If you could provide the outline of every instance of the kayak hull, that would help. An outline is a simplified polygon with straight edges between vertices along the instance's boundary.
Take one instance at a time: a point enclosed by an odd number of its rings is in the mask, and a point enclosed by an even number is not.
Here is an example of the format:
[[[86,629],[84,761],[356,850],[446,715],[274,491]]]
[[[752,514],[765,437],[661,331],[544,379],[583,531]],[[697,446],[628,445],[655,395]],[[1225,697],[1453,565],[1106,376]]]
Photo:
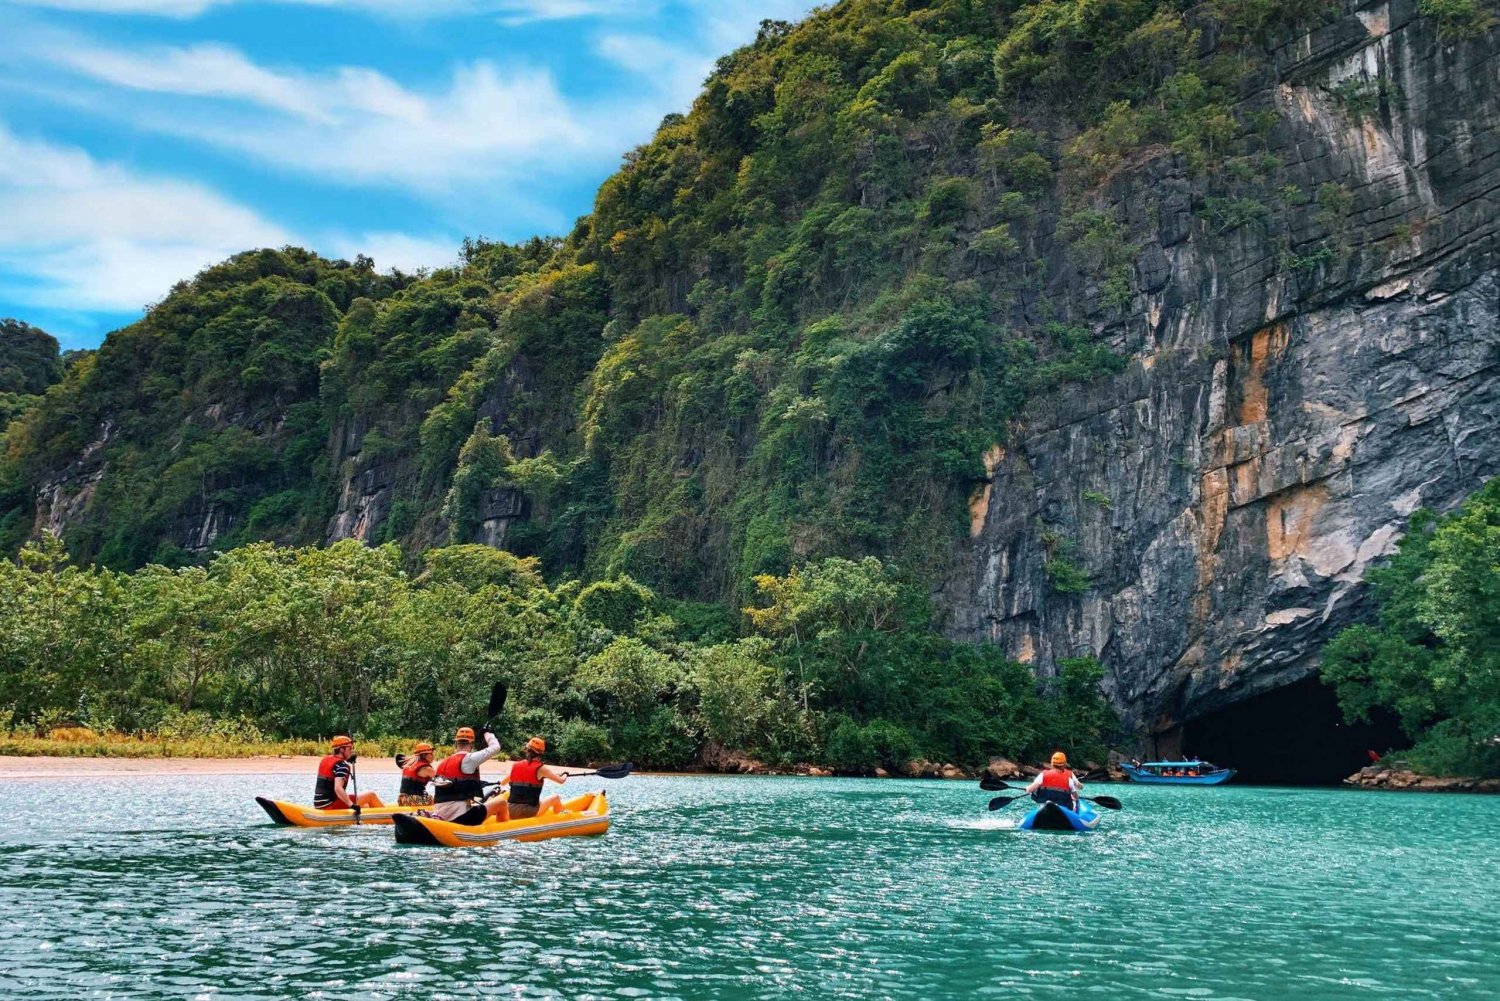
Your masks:
[[[405,844],[460,848],[493,846],[506,842],[533,842],[562,837],[605,835],[610,825],[609,809],[606,795],[599,791],[564,801],[561,810],[536,817],[497,823],[491,819],[480,825],[460,825],[425,816],[397,815],[394,820],[396,842]]]
[[[362,808],[357,819],[354,810],[321,810],[308,806],[256,796],[256,801],[277,825],[315,828],[350,825],[391,824],[394,816],[409,814],[424,807],[387,806]]]
[[[1086,832],[1094,830],[1100,822],[1100,815],[1088,802],[1080,803],[1080,810],[1076,812],[1058,804],[1049,802],[1041,805],[1031,811],[1022,821],[1020,827],[1024,830],[1067,832]]]

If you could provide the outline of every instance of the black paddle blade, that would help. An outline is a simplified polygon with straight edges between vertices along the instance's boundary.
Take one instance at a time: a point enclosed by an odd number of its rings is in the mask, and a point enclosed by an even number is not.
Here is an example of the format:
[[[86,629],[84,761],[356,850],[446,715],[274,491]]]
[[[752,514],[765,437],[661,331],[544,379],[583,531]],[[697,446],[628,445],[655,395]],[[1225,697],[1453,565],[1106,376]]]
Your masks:
[[[981,789],[988,791],[998,791],[1012,788],[1008,784],[1001,780],[992,776],[986,775],[979,780],[979,785]]]
[[[1091,802],[1110,810],[1118,810],[1122,809],[1122,804],[1118,799],[1110,796],[1089,797]]]
[[[627,777],[634,769],[633,763],[627,762],[623,762],[603,766],[595,770],[594,774],[601,778],[608,779],[617,779]]]
[[[398,752],[394,757],[394,762],[398,768],[404,768],[407,759],[405,755]]]
[[[505,704],[508,692],[504,682],[496,682],[492,689],[487,708],[487,717],[492,720],[499,715]]]
[[[1012,802],[1023,797],[997,797],[990,800],[988,804],[988,810],[993,811],[998,810]]]

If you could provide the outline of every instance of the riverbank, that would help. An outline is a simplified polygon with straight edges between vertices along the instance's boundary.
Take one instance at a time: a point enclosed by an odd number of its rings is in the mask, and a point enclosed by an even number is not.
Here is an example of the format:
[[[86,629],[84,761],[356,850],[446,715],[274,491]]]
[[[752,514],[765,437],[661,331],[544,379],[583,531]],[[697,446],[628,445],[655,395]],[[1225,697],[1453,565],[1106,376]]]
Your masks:
[[[13,733],[0,733],[0,757],[107,758],[145,759],[201,759],[278,758],[323,755],[327,748],[327,741],[299,739],[277,741],[245,740],[209,735],[191,737],[102,733],[79,727],[57,728],[47,737]],[[388,757],[411,749],[416,740],[392,738],[361,738],[358,743],[362,757]]]
[[[1391,765],[1375,764],[1362,769],[1344,780],[1345,785],[1366,789],[1435,792],[1457,792],[1500,793],[1500,778],[1484,778],[1424,775],[1405,767],[1402,761]]]
[[[0,780],[102,778],[133,776],[205,776],[228,775],[313,775],[320,759],[315,755],[262,755],[231,757],[145,757],[17,756],[0,756]],[[394,778],[400,771],[389,757],[361,757],[357,763],[361,779]]]

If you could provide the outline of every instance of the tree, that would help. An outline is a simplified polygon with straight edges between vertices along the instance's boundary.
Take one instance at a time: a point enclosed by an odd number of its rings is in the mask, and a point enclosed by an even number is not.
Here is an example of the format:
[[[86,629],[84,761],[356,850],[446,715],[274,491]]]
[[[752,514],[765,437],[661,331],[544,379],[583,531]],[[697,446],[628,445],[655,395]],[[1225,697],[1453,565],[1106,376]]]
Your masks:
[[[1500,477],[1489,481],[1456,511],[1442,517],[1423,510],[1415,513],[1396,553],[1385,567],[1369,572],[1377,609],[1375,622],[1353,626],[1339,634],[1323,651],[1322,677],[1333,685],[1347,719],[1367,719],[1371,708],[1384,707],[1394,711],[1414,744],[1413,755],[1423,766],[1438,772],[1500,774]]]

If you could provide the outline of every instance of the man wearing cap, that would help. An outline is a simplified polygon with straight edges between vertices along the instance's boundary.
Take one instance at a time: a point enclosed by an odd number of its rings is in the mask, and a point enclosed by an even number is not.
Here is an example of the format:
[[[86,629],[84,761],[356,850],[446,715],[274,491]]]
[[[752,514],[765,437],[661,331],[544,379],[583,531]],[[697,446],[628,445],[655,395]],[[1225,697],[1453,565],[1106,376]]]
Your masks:
[[[411,756],[402,764],[401,781],[398,797],[398,804],[404,806],[432,806],[433,800],[427,789],[435,774],[433,760],[435,748],[429,743],[423,742],[416,745]]]
[[[531,818],[540,814],[561,810],[561,799],[557,795],[543,800],[541,796],[545,780],[549,779],[560,784],[567,782],[568,774],[543,763],[546,747],[545,739],[533,736],[527,743],[522,760],[510,763],[505,780],[509,782],[509,804],[500,814],[502,820]]]
[[[465,825],[477,825],[504,809],[504,801],[496,798],[484,802],[484,784],[478,772],[482,763],[499,753],[501,748],[496,736],[486,727],[483,731],[487,747],[474,751],[475,732],[471,727],[460,727],[455,734],[455,751],[435,767],[433,818]]]
[[[1053,802],[1077,812],[1082,785],[1069,767],[1065,753],[1059,750],[1051,756],[1050,767],[1039,773],[1025,791],[1037,802]]]
[[[353,763],[356,758],[352,738],[340,734],[333,739],[331,753],[322,758],[318,767],[313,804],[315,809],[354,809],[358,807],[376,807],[384,805],[375,793],[367,792],[354,797],[345,789],[352,776]]]

